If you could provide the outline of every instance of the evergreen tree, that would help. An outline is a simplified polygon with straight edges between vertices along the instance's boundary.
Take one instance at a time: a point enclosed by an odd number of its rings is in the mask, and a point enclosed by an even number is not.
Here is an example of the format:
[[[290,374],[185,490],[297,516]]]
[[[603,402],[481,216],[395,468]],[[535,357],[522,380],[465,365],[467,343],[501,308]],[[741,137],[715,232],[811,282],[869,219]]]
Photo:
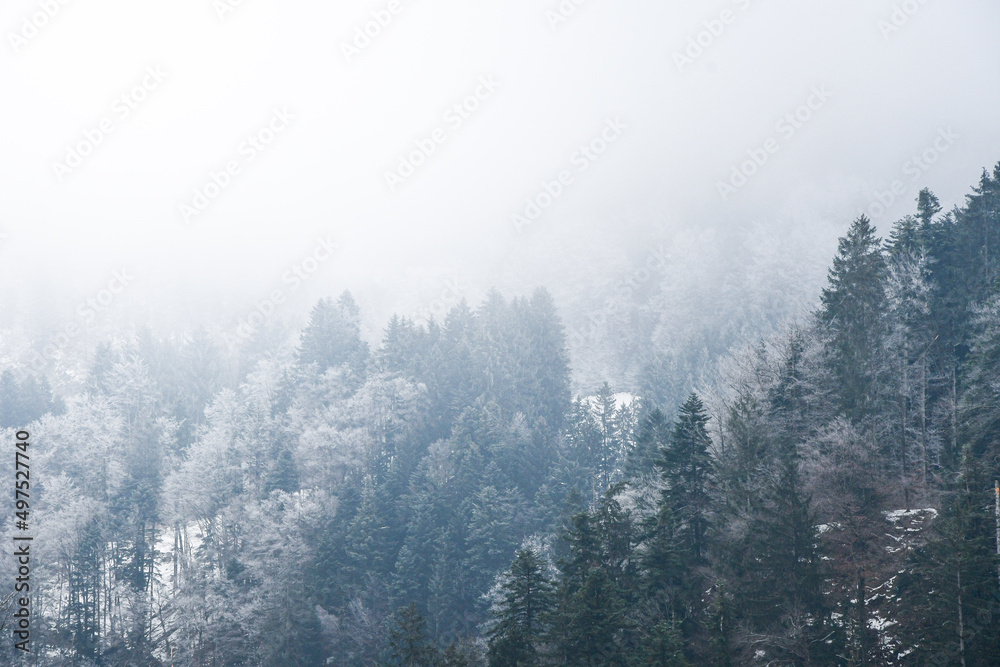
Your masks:
[[[1000,294],[980,308],[975,321],[975,334],[971,342],[971,353],[967,363],[965,374],[968,388],[964,393],[960,406],[961,421],[964,438],[971,448],[973,456],[995,466],[1000,465],[1000,385],[996,380],[1000,375]]]
[[[592,471],[596,478],[595,495],[602,494],[616,481],[620,478],[626,457],[630,452],[631,427],[630,412],[626,407],[619,408],[613,391],[608,383],[603,383],[594,396],[574,400],[570,413],[567,437],[574,457],[580,465]]]
[[[918,218],[921,230],[928,230],[933,221],[933,219],[941,210],[939,199],[927,188],[922,188],[918,194],[917,202]]]
[[[14,373],[9,369],[4,369],[0,377],[0,428],[22,428],[27,424],[21,422],[23,412],[21,405],[20,388]]]
[[[878,367],[885,325],[883,315],[886,309],[885,284],[885,260],[881,248],[881,242],[868,218],[862,215],[854,221],[846,236],[840,239],[837,253],[828,277],[829,285],[822,291],[819,317],[830,343],[828,347],[829,362],[836,378],[842,414],[853,421],[860,421],[875,405],[878,386],[875,372]]]
[[[197,427],[205,423],[205,409],[223,386],[224,376],[224,366],[221,353],[204,328],[199,328],[193,332],[190,339],[178,353],[176,361],[176,396],[172,397],[176,405],[175,416],[181,423],[181,431],[179,437],[184,447],[193,440]]]
[[[630,466],[637,474],[633,477],[661,473],[657,463],[661,456],[661,450],[668,445],[672,425],[660,408],[654,408],[642,418],[635,436],[635,444],[630,459]]]
[[[72,648],[77,660],[99,661],[101,648],[100,635],[101,591],[102,528],[99,519],[95,517],[89,521],[78,540],[75,553],[71,561],[68,575],[69,585],[67,609],[68,630],[72,635]]]
[[[485,592],[494,576],[510,559],[527,531],[525,520],[529,514],[528,506],[516,491],[499,491],[492,486],[486,486],[468,500],[468,533],[466,547],[465,566],[471,577],[474,589]]]
[[[526,305],[525,325],[529,351],[524,361],[531,379],[527,395],[535,404],[528,404],[526,414],[541,419],[551,432],[556,432],[563,427],[570,403],[570,363],[564,328],[557,313],[555,302],[547,290],[538,288]]]
[[[887,270],[887,294],[889,334],[887,340],[891,356],[887,361],[890,367],[886,373],[896,388],[896,406],[893,422],[896,439],[899,444],[896,455],[906,506],[909,507],[911,489],[915,470],[919,471],[922,484],[926,485],[929,467],[927,421],[927,353],[934,342],[929,306],[930,294],[929,269],[926,252],[915,219],[909,216],[895,226],[890,244]],[[919,460],[919,466],[912,465]]]
[[[734,663],[734,653],[732,645],[732,637],[734,630],[734,611],[731,598],[726,592],[724,585],[720,585],[714,597],[711,611],[710,628],[710,653],[713,665],[720,667],[731,667]]]
[[[584,512],[573,517],[572,527],[564,537],[569,547],[568,556],[558,562],[562,577],[558,591],[558,613],[554,618],[552,634],[558,659],[564,664],[578,664],[590,667],[623,664],[624,656],[620,642],[624,623],[624,604],[619,591],[604,562],[605,548],[602,543],[600,527],[590,513]]]
[[[363,368],[368,352],[367,345],[360,339],[360,328],[359,309],[350,294],[345,291],[335,303],[331,298],[323,298],[313,307],[308,324],[302,332],[297,361],[302,365],[316,364],[319,372],[346,363],[357,373]]]
[[[824,597],[822,563],[818,546],[817,521],[808,498],[804,496],[798,470],[798,457],[788,456],[777,462],[760,508],[750,519],[745,545],[737,571],[741,575],[738,602],[753,641],[742,648],[747,653],[763,651],[768,659],[803,664],[827,664],[833,657],[837,633]]]
[[[483,664],[483,660],[481,656],[481,652],[476,645],[467,641],[459,642],[454,640],[442,653],[435,667],[478,667]]]
[[[645,550],[640,559],[644,578],[639,587],[643,595],[643,605],[649,609],[644,620],[650,630],[642,635],[638,652],[647,660],[646,664],[685,665],[692,645],[703,638],[701,595],[704,581],[691,544],[689,526],[675,514],[676,510],[685,511],[687,500],[681,483],[673,490],[664,490],[655,515],[646,520],[644,534]],[[682,433],[691,433],[699,444],[694,447],[694,451],[705,445],[704,416],[699,406],[689,400],[687,413],[682,412],[672,427],[659,409],[654,409],[645,420],[638,439],[640,448],[658,446],[660,454],[658,465],[667,485],[672,484],[667,474],[678,475],[682,466],[667,467],[666,454],[673,446],[673,435],[683,438]]]
[[[1000,577],[995,549],[995,522],[992,513],[992,484],[981,464],[966,447],[960,472],[947,485],[942,509],[934,524],[928,542],[914,551],[907,568],[899,579],[897,591],[906,603],[900,618],[904,637],[916,649],[915,664],[954,664],[979,665],[993,664],[1000,653]]]
[[[553,605],[554,585],[548,574],[545,561],[531,549],[520,549],[502,585],[502,597],[492,612],[495,622],[488,634],[488,658],[491,666],[530,666],[538,664],[543,642],[546,636],[549,614]]]
[[[415,605],[411,603],[410,605],[399,609],[393,617],[389,633],[389,644],[391,664],[406,667],[427,667],[433,664],[437,657],[437,650],[428,640],[425,631],[426,621]]]
[[[662,620],[649,630],[641,655],[632,664],[655,667],[691,667],[692,663],[685,657],[684,642],[679,627],[673,625],[667,620]]]
[[[662,450],[659,464],[663,478],[667,486],[663,493],[663,502],[669,509],[675,523],[673,537],[690,557],[693,564],[700,562],[705,555],[711,512],[710,486],[713,482],[714,465],[708,449],[711,443],[706,427],[708,419],[703,403],[693,392],[681,407],[671,433],[669,445]]]

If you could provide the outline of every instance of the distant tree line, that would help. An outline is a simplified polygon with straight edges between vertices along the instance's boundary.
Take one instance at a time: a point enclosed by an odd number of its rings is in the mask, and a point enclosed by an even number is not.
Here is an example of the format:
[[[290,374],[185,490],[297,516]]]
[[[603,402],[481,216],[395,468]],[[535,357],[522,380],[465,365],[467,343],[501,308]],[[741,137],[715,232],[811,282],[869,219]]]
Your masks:
[[[33,665],[906,665],[994,665],[1000,655],[1000,581],[992,482],[1000,473],[1000,167],[983,176],[963,206],[944,213],[932,192],[921,191],[915,214],[897,222],[884,242],[864,215],[842,237],[815,314],[791,329],[736,350],[677,407],[600,386],[588,397],[572,397],[565,334],[552,299],[545,290],[509,301],[494,291],[475,309],[461,302],[441,322],[392,317],[377,347],[361,339],[360,310],[349,293],[319,301],[293,347],[253,340],[238,359],[224,353],[210,334],[199,330],[183,340],[158,339],[147,330],[107,341],[94,351],[78,389],[56,400],[44,377],[0,373],[0,426],[10,430],[30,423],[35,446],[37,558]],[[0,661],[16,662],[8,642],[0,647]]]

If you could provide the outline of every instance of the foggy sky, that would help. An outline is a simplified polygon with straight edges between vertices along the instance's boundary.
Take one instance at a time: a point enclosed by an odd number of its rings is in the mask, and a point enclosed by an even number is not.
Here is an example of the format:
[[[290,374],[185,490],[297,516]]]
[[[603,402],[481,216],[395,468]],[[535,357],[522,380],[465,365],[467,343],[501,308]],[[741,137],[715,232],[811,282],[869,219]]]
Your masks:
[[[546,284],[558,298],[594,289],[642,260],[649,247],[708,229],[717,240],[755,229],[794,230],[832,254],[834,240],[860,212],[870,212],[884,235],[892,221],[911,211],[918,189],[930,186],[947,208],[960,202],[982,169],[999,161],[1000,6],[989,0],[849,0],[833,3],[752,0],[697,2],[583,0],[565,20],[554,21],[558,0],[481,3],[435,0],[311,3],[244,0],[221,16],[214,0],[71,0],[65,3],[16,0],[0,10],[0,86],[6,99],[0,109],[0,305],[59,325],[124,269],[135,277],[120,295],[135,316],[161,326],[215,324],[224,312],[229,321],[278,289],[291,313],[304,310],[318,296],[352,289],[372,331],[394,310],[417,317],[460,294],[475,302],[493,285],[512,295]],[[185,221],[181,208],[234,160],[240,169],[203,211]],[[511,219],[566,171],[571,179],[538,218],[518,232]],[[433,153],[392,191],[384,175],[438,131]],[[717,184],[768,144],[774,149],[746,183],[723,199]],[[113,129],[60,181],[55,165],[107,120]],[[339,249],[295,288],[287,273],[314,254],[320,239],[333,239]],[[343,52],[374,15],[392,19],[350,59]],[[610,121],[619,133],[600,156],[582,159],[580,149],[600,137]],[[281,125],[263,150],[248,149],[248,137]],[[478,91],[481,98],[459,123],[452,108]],[[895,182],[900,192],[884,212],[874,205]],[[781,120],[811,102],[807,120]],[[698,263],[697,249],[670,261]],[[912,161],[926,152],[933,164]]]

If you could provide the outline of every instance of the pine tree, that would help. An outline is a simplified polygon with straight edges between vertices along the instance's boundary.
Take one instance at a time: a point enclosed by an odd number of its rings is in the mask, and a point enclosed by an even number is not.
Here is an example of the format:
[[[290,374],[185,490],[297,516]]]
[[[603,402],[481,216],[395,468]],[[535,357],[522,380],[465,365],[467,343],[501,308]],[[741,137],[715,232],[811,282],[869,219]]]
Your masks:
[[[963,267],[962,284],[966,305],[962,324],[967,323],[973,314],[974,305],[983,303],[997,286],[996,282],[1000,272],[1000,162],[991,173],[984,169],[981,175],[979,184],[973,188],[973,194],[968,196],[966,206],[956,212],[957,229],[962,250],[961,257]]]
[[[551,433],[558,432],[564,424],[570,405],[570,363],[564,328],[558,315],[554,300],[547,290],[539,287],[526,305],[525,324],[526,334],[529,350],[524,362],[529,366],[530,388],[525,397],[530,403],[526,404],[527,414],[534,418],[541,418]]]
[[[299,490],[299,474],[291,450],[286,446],[279,445],[271,458],[270,469],[267,473],[262,489],[266,493],[278,490],[288,493],[293,493]]]
[[[603,494],[620,477],[625,459],[630,450],[630,434],[629,410],[618,407],[614,392],[606,381],[593,396],[574,400],[570,412],[567,438],[574,458],[582,466],[592,471],[596,481],[594,488],[595,495]]]
[[[302,332],[297,361],[302,365],[316,364],[319,372],[323,372],[328,368],[348,363],[355,372],[359,372],[364,366],[368,350],[367,345],[360,339],[360,328],[359,309],[350,294],[345,291],[335,303],[331,298],[323,298],[313,307],[308,324]]]
[[[508,490],[500,491],[491,486],[486,486],[467,500],[467,536],[465,566],[471,576],[474,589],[485,592],[497,571],[501,570],[510,560],[527,531],[525,520],[529,513],[529,508],[517,491]]]
[[[600,526],[589,512],[583,512],[573,517],[571,529],[563,536],[569,547],[568,557],[559,560],[559,566],[562,576],[557,596],[559,612],[554,616],[552,635],[558,659],[565,664],[577,664],[591,666],[620,664],[624,657],[620,643],[624,622],[624,606],[621,594],[607,568],[605,558],[607,551],[602,541]]]
[[[483,664],[481,656],[481,652],[476,645],[468,641],[452,641],[442,653],[435,667],[477,667]]]
[[[9,369],[5,369],[0,376],[0,428],[22,428],[28,424],[21,422],[23,410],[21,406],[20,389],[19,384],[13,372]]]
[[[734,655],[732,641],[735,621],[732,600],[725,590],[725,586],[720,584],[715,594],[711,610],[711,617],[709,625],[710,641],[709,647],[713,665],[717,667],[731,667],[734,662]]]
[[[619,458],[620,442],[615,424],[616,408],[616,401],[614,393],[609,384],[605,381],[594,398],[593,415],[596,422],[598,442],[596,444],[596,455],[601,491],[609,487],[612,481],[612,476],[616,470]]]
[[[829,361],[836,379],[842,414],[853,421],[858,422],[870,413],[876,402],[878,386],[875,371],[880,366],[879,361],[885,326],[883,316],[886,309],[885,284],[886,267],[880,241],[868,218],[862,215],[853,223],[846,236],[840,239],[837,253],[828,277],[829,285],[822,291],[819,317],[830,343],[828,347]]]
[[[926,252],[916,218],[908,217],[896,223],[889,246],[886,280],[888,335],[886,340],[888,350],[886,375],[896,390],[896,405],[892,421],[895,438],[899,444],[895,454],[906,508],[910,506],[910,491],[916,469],[922,484],[926,486],[929,466],[927,422],[927,352],[934,341],[929,305],[930,295],[929,269]]]
[[[922,188],[918,194],[917,203],[917,208],[918,212],[917,217],[920,223],[920,230],[928,230],[933,220],[933,219],[941,210],[939,199],[927,188]]]
[[[180,437],[184,447],[194,438],[196,428],[205,423],[205,409],[222,386],[224,377],[224,365],[220,351],[204,328],[199,328],[193,332],[191,338],[178,353],[176,373],[177,396],[173,399],[176,403],[176,418],[182,422]]]
[[[808,473],[808,490],[816,502],[817,520],[828,528],[819,537],[820,547],[828,558],[837,591],[829,596],[830,604],[841,604],[837,612],[845,619],[850,641],[849,650],[861,664],[877,664],[882,646],[879,636],[880,629],[869,624],[868,593],[872,586],[879,585],[890,577],[891,551],[886,549],[886,520],[884,514],[892,487],[885,479],[885,459],[870,431],[866,433],[843,418],[838,418],[804,451],[803,466]]]
[[[393,315],[386,328],[378,355],[378,361],[381,369],[390,373],[405,373],[415,376],[420,370],[422,360],[419,347],[421,331],[407,318]]]
[[[387,579],[393,567],[398,548],[397,539],[401,541],[399,527],[394,520],[394,507],[387,489],[370,478],[366,478],[358,510],[347,530],[345,550],[349,560],[345,565],[354,575],[354,582],[359,585],[365,578],[374,576]]]
[[[448,523],[454,513],[443,497],[445,493],[422,480],[414,482],[414,489],[404,500],[406,535],[396,561],[393,577],[393,597],[399,603],[416,602],[422,606],[428,606],[429,588],[436,556],[435,546],[446,533]]]
[[[724,487],[726,496],[734,511],[752,512],[760,502],[761,489],[766,478],[765,467],[774,459],[772,430],[767,420],[765,411],[759,399],[749,387],[739,387],[735,397],[729,402],[724,419],[725,426],[719,466],[720,483]]]
[[[101,566],[103,536],[100,520],[95,517],[89,521],[80,535],[69,567],[68,578],[69,585],[67,607],[68,630],[72,633],[72,648],[77,659],[97,662],[100,656]]]
[[[897,591],[906,604],[901,619],[903,636],[915,651],[920,664],[954,664],[979,665],[993,664],[1000,653],[1000,583],[997,572],[998,561],[995,551],[995,524],[992,512],[992,486],[985,466],[973,456],[971,449],[966,447],[961,470],[947,485],[942,509],[932,528],[929,540],[914,551],[908,563],[910,567],[900,576]]]
[[[466,410],[472,407],[485,390],[488,382],[481,354],[475,340],[478,325],[475,316],[466,302],[463,300],[449,311],[439,336],[428,353],[427,371],[425,376],[433,412],[437,413],[435,436],[447,439],[457,418]]]
[[[707,432],[708,419],[702,400],[693,392],[681,407],[671,433],[669,445],[662,450],[659,465],[664,480],[668,486],[663,493],[663,501],[676,523],[673,536],[695,564],[701,561],[705,555],[711,511],[710,487],[713,482],[714,466],[709,450],[711,442]]]
[[[803,664],[823,664],[832,657],[837,636],[823,592],[823,572],[818,544],[817,521],[809,500],[803,493],[797,456],[786,453],[775,465],[758,511],[751,516],[738,571],[742,573],[738,595],[738,602],[747,626],[754,638],[753,651],[764,651],[768,659]]]
[[[667,620],[662,620],[652,627],[643,646],[642,652],[638,660],[633,661],[633,664],[654,667],[691,667],[692,663],[685,657],[684,643],[680,629]]]
[[[414,603],[410,605],[399,609],[393,617],[389,633],[389,643],[391,664],[407,667],[427,667],[433,664],[437,656],[437,649],[429,642],[425,632],[426,621]]]
[[[554,601],[554,585],[547,572],[546,562],[530,549],[518,550],[502,588],[504,595],[492,613],[496,622],[488,634],[488,654],[490,665],[515,667],[538,665],[542,644],[546,635],[549,615]]]
[[[977,459],[995,462],[1000,460],[1000,387],[996,380],[1000,375],[1000,294],[980,308],[975,321],[975,334],[971,342],[971,352],[965,367],[965,382],[968,387],[962,398],[960,407],[963,438],[969,445],[973,454]]]
[[[640,420],[635,434],[634,445],[628,456],[626,464],[630,479],[659,476],[659,469],[656,463],[661,455],[661,451],[669,442],[671,424],[664,413],[658,408],[653,408]]]

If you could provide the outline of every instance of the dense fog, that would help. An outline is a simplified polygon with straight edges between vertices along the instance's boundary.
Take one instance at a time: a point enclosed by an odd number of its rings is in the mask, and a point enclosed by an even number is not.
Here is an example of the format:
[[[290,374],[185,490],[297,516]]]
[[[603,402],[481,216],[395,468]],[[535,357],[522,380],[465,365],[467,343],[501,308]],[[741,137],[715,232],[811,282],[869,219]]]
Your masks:
[[[392,312],[423,319],[464,298],[477,303],[493,286],[512,296],[546,285],[566,320],[584,340],[620,285],[640,272],[621,309],[642,308],[659,291],[670,292],[670,328],[705,316],[687,280],[716,297],[728,281],[756,289],[740,272],[784,261],[790,300],[758,305],[769,317],[814,301],[837,237],[856,214],[865,211],[882,230],[911,209],[918,189],[929,186],[948,209],[961,201],[981,169],[995,161],[999,9],[990,3],[853,2],[824,6],[744,0],[716,3],[511,2],[494,8],[456,3],[288,5],[258,0],[195,0],[160,6],[127,2],[12,3],[3,16],[8,31],[0,82],[12,103],[4,105],[2,263],[4,357],[22,357],[26,343],[7,331],[20,328],[43,336],[60,329],[124,267],[135,277],[86,331],[137,323],[174,336],[199,326],[232,332],[273,289],[288,292],[277,316],[299,326],[316,298],[350,289],[362,307],[365,337],[374,341]],[[339,250],[295,289],[282,276],[311,255],[319,237],[333,239]],[[590,383],[605,374],[631,384],[634,373],[619,363],[587,373]],[[389,184],[422,143],[432,151],[412,172]],[[756,155],[761,165],[732,192],[733,170]],[[566,171],[571,180],[549,205],[545,188]],[[540,198],[544,208],[526,225],[511,220]],[[601,136],[608,121],[618,124],[613,141],[602,147]],[[229,180],[224,168],[234,161],[241,171]],[[902,191],[878,202],[898,179]],[[212,173],[228,183],[215,189]]]
[[[996,379],[1000,374],[1000,122],[1000,5],[982,0],[619,2],[591,0],[285,3],[263,0],[12,0],[0,13],[0,121],[0,436],[11,457],[0,536],[17,547],[0,561],[0,665],[754,665],[995,664],[1000,654],[1000,419]],[[31,599],[15,577],[30,551]]]

